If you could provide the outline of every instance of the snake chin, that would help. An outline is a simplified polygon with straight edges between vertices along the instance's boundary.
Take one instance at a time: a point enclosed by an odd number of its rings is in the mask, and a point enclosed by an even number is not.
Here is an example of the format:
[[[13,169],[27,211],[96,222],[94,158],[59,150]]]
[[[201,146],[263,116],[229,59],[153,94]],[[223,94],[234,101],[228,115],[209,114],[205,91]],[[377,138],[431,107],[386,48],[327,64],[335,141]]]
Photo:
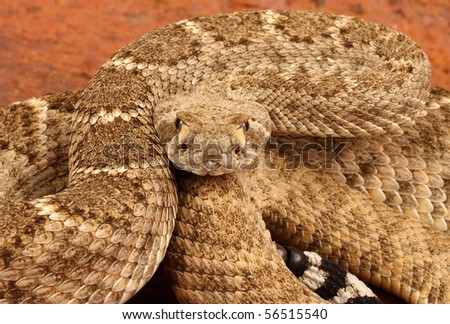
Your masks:
[[[208,146],[194,145],[190,145],[189,148],[194,147],[199,148],[195,150],[185,149],[180,149],[180,145],[176,141],[172,141],[167,147],[168,157],[176,169],[193,173],[200,176],[218,176],[231,173],[241,169],[250,169],[257,166],[258,162],[258,148],[249,146],[239,147],[234,147],[234,149],[224,152],[221,147],[216,141],[214,145],[211,142]]]
[[[202,176],[219,176],[233,172],[233,170],[222,168],[215,170],[203,168],[199,169],[186,169],[186,171],[191,172],[197,175]]]

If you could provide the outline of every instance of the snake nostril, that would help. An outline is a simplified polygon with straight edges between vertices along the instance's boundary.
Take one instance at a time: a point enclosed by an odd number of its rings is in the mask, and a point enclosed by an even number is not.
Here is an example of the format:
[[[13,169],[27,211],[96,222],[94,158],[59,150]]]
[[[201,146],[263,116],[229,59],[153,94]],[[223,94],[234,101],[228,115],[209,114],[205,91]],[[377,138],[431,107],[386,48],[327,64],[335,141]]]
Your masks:
[[[242,151],[240,145],[235,143],[236,144],[232,144],[228,151],[228,152],[232,153],[231,152],[235,154],[233,155],[240,155]]]
[[[180,151],[187,151],[188,149],[188,145],[183,143],[184,144],[179,144],[178,148],[179,148]]]

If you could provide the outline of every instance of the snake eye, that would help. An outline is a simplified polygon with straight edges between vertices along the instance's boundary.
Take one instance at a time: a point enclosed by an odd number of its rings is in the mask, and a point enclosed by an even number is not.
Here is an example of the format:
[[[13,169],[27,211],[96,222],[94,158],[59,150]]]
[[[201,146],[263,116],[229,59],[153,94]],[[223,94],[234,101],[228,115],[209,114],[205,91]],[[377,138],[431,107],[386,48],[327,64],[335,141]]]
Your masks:
[[[248,131],[250,126],[248,121],[246,122],[242,125],[242,127],[245,133],[246,132]]]
[[[181,119],[177,118],[175,121],[175,126],[177,130],[181,130],[180,129],[183,123]]]

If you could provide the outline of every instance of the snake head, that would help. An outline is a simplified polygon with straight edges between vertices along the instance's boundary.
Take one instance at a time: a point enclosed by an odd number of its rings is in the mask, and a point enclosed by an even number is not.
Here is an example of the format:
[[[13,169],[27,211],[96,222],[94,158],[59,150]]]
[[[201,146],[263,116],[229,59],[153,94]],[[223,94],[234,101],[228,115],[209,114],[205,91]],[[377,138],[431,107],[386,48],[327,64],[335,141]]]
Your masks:
[[[156,130],[166,149],[169,158],[175,167],[199,175],[220,175],[232,172],[238,169],[252,168],[257,161],[257,151],[264,146],[270,134],[270,118],[265,108],[257,103],[232,100],[215,97],[210,95],[190,94],[171,98],[157,105],[154,116]]]

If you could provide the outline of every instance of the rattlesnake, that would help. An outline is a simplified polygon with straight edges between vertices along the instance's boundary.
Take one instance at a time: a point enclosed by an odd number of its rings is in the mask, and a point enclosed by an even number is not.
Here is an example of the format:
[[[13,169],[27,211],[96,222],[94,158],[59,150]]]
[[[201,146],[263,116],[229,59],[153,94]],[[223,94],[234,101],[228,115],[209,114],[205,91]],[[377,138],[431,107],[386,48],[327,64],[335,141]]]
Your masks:
[[[409,216],[413,215],[446,232],[449,152],[447,143],[448,91],[434,90],[429,101],[430,66],[424,53],[408,38],[383,26],[348,17],[325,14],[268,10],[215,15],[172,24],[136,39],[107,61],[82,92],[68,92],[11,105],[2,111],[2,189],[2,259],[0,277],[4,302],[125,302],[150,279],[168,250],[164,265],[178,299],[185,302],[323,302],[319,297],[301,285],[276,253],[272,239],[320,253],[374,285],[388,290],[410,302],[446,302],[450,301],[448,235]],[[201,177],[170,168],[168,156],[176,168],[207,176]],[[302,161],[305,147],[317,155]],[[66,189],[67,161],[69,166],[69,184]],[[341,150],[328,149],[327,141]]]

